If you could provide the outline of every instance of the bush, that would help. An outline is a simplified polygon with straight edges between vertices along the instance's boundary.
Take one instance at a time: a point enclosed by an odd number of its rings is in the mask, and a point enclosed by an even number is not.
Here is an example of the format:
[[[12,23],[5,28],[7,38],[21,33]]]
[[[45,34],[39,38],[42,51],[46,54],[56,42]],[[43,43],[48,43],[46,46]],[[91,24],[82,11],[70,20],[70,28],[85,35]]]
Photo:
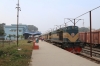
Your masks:
[[[23,41],[20,41],[19,46],[22,50],[18,50],[18,47],[16,45],[13,44],[13,45],[11,45],[6,47],[6,46],[2,48],[2,47],[0,48],[0,66],[29,66],[29,63],[28,62],[30,62],[30,59],[31,59],[31,53],[32,53],[32,44],[28,44],[27,41],[23,40]],[[23,42],[24,41],[24,42]]]

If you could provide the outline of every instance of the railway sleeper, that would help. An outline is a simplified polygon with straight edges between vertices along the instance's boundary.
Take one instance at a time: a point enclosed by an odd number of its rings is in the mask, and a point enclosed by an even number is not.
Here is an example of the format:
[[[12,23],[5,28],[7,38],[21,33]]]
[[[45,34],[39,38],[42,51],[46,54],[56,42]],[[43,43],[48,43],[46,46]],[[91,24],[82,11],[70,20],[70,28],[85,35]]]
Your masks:
[[[100,54],[96,53],[92,53],[93,56],[96,57],[100,57]],[[89,55],[90,55],[90,51],[85,51],[87,50],[83,51],[85,53]]]

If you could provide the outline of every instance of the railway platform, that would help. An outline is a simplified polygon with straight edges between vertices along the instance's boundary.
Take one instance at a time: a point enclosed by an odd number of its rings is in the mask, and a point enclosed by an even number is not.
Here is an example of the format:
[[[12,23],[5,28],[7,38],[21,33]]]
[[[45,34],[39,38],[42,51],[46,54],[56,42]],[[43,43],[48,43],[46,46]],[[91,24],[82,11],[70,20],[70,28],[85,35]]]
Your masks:
[[[33,50],[32,52],[32,56],[30,64],[30,66],[100,66],[100,64],[98,64],[87,59],[74,54],[62,49],[51,44],[43,41],[39,41],[38,46],[39,44],[39,49],[37,50]]]

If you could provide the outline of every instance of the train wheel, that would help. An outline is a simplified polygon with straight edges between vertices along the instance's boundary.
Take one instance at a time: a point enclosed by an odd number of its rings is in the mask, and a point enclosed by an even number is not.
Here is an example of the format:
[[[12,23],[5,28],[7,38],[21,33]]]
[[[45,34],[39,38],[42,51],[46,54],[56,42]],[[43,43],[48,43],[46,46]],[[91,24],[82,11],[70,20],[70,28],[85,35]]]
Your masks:
[[[62,49],[65,49],[66,48],[66,44],[64,42],[61,46]]]
[[[64,49],[66,50],[73,53],[73,48],[68,48]]]
[[[75,47],[74,49],[76,53],[80,53],[82,50],[82,48],[80,47]]]

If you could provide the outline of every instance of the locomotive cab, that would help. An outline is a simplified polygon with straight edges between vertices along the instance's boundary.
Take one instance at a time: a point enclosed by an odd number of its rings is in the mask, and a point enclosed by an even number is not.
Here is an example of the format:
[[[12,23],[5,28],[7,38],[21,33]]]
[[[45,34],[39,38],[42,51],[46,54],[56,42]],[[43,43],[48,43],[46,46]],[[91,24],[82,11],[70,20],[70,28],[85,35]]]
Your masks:
[[[62,45],[62,49],[63,48],[71,52],[75,52],[79,53],[82,49],[82,47],[80,46],[82,46],[80,41],[79,40],[79,36],[78,27],[76,26],[69,26],[65,28],[63,35],[64,39],[63,37],[64,40]]]
[[[48,35],[48,42],[51,42],[51,32],[49,32]]]
[[[57,35],[59,36],[59,40],[62,41],[63,41],[63,32],[60,28],[58,31],[57,29]]]

